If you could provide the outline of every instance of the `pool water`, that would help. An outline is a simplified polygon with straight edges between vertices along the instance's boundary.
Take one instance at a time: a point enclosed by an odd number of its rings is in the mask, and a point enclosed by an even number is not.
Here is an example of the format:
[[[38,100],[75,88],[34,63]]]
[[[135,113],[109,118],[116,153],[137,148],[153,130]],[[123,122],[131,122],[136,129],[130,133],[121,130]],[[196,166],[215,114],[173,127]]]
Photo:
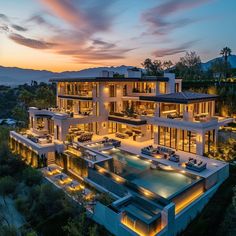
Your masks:
[[[149,168],[150,167],[150,163],[146,161],[141,160],[137,155],[133,154],[123,150],[117,148],[113,148],[109,150],[102,152],[108,155],[113,157],[113,159],[118,161],[124,165],[128,168],[130,167],[139,170],[144,170]]]
[[[165,198],[167,198],[171,196],[180,190],[186,187],[196,181],[195,179],[191,177],[184,174],[173,171],[168,171],[159,169],[157,170],[151,170],[151,169],[146,172],[136,176],[136,178],[132,179],[131,182],[136,184],[137,185],[145,188]]]
[[[178,172],[175,170],[150,169],[150,162],[141,159],[136,155],[118,148],[113,148],[108,150],[101,152],[105,154],[113,157],[112,164],[102,166],[111,172],[119,175],[138,186],[142,187],[151,191],[165,198],[170,198],[171,196],[195,182],[196,182],[198,176],[187,175],[183,173]]]

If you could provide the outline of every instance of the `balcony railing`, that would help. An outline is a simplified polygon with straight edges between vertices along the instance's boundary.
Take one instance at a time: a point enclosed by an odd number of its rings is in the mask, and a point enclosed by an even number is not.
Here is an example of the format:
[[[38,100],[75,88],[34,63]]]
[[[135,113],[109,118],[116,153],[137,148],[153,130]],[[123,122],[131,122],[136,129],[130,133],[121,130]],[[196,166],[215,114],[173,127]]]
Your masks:
[[[110,113],[108,117],[108,120],[122,123],[133,125],[143,125],[147,123],[147,121],[140,116],[139,115],[129,116],[128,116],[123,113],[113,112],[114,113]]]

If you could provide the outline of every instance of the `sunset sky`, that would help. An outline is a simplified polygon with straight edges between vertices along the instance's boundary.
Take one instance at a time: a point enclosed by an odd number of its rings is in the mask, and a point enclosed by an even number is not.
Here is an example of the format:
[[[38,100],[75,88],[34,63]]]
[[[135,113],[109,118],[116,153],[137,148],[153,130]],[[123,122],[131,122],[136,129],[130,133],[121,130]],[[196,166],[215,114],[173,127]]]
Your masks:
[[[235,28],[236,18],[236,0],[230,0],[5,0],[0,0],[0,65],[7,66],[15,66],[24,68],[43,69],[55,71],[78,70],[90,67],[125,65],[139,66],[142,61],[148,57],[155,59],[164,60],[171,59],[174,63],[187,51],[195,51],[201,56],[202,62],[219,55],[219,50],[223,47],[228,45],[236,55],[236,32]]]

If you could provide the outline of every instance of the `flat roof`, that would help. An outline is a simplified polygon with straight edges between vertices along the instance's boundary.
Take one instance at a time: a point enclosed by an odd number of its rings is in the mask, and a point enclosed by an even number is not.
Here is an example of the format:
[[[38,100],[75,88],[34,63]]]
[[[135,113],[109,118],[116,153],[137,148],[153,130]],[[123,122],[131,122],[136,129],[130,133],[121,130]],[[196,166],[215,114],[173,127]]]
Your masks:
[[[186,104],[199,102],[204,101],[209,101],[217,99],[218,96],[216,95],[207,94],[190,92],[176,92],[178,93],[173,93],[160,95],[154,96],[140,96],[140,100],[152,101],[159,102],[164,102],[175,103]]]
[[[76,77],[72,78],[68,77],[62,78],[52,78],[48,81],[53,82],[168,82],[169,80],[169,78],[168,77],[160,76],[144,76],[140,78],[135,78],[117,77]]]

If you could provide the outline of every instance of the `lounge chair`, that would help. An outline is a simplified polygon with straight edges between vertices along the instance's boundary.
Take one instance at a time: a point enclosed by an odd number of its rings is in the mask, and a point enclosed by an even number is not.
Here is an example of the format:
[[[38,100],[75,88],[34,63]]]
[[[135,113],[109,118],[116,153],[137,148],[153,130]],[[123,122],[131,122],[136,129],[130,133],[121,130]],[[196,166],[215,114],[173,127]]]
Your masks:
[[[180,160],[180,156],[176,154],[172,154],[172,156],[171,154],[168,160],[175,162],[179,162]]]
[[[125,139],[129,137],[127,134],[117,132],[115,135],[117,137],[123,139]]]
[[[173,150],[169,148],[163,147],[158,146],[157,149],[159,152],[159,153],[164,154],[166,154],[170,156],[170,155],[175,154],[175,150],[174,152]]]
[[[142,148],[141,151],[141,153],[147,155],[151,156],[155,156],[158,152],[157,149],[155,149],[151,144],[150,146]]]
[[[197,160],[195,164],[193,161],[190,161],[186,163],[186,168],[192,170],[199,172],[204,171],[202,170],[206,169],[207,163],[203,163],[201,160],[198,164]],[[194,160],[196,160],[195,158]]]

